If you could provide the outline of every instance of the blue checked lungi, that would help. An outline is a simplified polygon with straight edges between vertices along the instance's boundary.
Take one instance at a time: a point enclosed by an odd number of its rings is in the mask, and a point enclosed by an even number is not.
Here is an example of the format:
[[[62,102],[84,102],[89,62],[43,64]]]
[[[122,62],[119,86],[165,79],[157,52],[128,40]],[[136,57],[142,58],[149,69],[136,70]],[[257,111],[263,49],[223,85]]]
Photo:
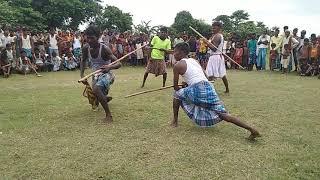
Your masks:
[[[73,55],[77,58],[81,57],[82,53],[81,48],[77,48],[73,50]]]
[[[219,115],[223,113],[227,113],[226,109],[222,102],[219,98],[213,86],[207,81],[203,81],[179,90],[174,93],[174,97],[182,102],[181,106],[187,114],[190,119],[195,123],[201,127],[208,127],[212,126],[221,121]]]
[[[33,50],[29,49],[22,48],[22,50],[26,53],[26,57],[30,58],[31,60],[32,56],[32,51]]]
[[[111,84],[113,84],[113,83],[115,79],[115,78],[114,74],[110,71],[106,73],[105,74],[101,73],[96,74],[93,78],[92,82],[93,86],[95,85],[100,87],[106,96],[108,94]]]

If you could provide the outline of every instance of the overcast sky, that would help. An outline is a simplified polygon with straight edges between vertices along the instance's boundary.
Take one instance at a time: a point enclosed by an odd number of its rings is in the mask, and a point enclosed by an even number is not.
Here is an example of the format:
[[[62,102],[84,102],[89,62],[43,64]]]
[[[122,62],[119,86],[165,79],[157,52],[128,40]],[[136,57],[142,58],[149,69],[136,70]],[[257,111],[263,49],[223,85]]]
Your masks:
[[[241,9],[247,11],[250,15],[250,20],[257,21],[262,21],[269,27],[277,26],[282,28],[284,25],[288,25],[291,31],[295,27],[299,28],[299,30],[306,29],[309,35],[312,33],[320,34],[320,15],[319,11],[320,7],[320,0],[266,0],[262,1],[256,0],[223,0],[219,1],[215,0],[161,0],[157,1],[147,0],[102,0],[104,5],[107,4],[116,6],[125,12],[128,12],[133,15],[134,24],[139,24],[142,20],[146,21],[151,20],[153,25],[164,25],[169,26],[173,23],[175,16],[179,11],[186,10],[192,14],[194,18],[202,19],[209,23],[215,17],[222,14],[229,15],[233,12]]]

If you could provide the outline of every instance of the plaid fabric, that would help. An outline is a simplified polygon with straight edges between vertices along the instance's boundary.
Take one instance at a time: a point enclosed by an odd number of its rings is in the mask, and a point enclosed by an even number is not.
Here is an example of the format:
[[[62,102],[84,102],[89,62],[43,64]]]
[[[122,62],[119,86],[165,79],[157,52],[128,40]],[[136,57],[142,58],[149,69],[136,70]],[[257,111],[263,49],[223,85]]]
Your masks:
[[[73,50],[73,55],[77,58],[81,57],[82,53],[81,48],[77,48]]]
[[[156,60],[150,59],[147,65],[146,70],[147,73],[155,74],[155,76],[157,76],[162,75],[166,73],[166,64],[164,60]]]
[[[181,105],[184,110],[192,121],[201,127],[208,127],[212,126],[221,121],[219,114],[223,113],[227,113],[227,112],[223,104],[220,100],[213,86],[207,81],[202,81],[198,83],[179,90],[174,93],[174,98],[181,100],[182,104]]]
[[[114,74],[110,71],[108,73],[102,74],[104,73],[97,74],[93,77],[93,81],[92,83],[93,87],[95,85],[100,87],[101,89],[102,87],[102,91],[106,93],[104,94],[107,95],[110,88],[111,84],[113,84],[115,78]]]

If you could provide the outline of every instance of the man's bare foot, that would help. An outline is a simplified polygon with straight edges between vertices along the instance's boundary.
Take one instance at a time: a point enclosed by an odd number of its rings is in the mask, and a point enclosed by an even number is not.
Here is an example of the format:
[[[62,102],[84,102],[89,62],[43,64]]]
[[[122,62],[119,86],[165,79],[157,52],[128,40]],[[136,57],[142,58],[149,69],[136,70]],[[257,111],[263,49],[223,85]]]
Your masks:
[[[230,93],[229,90],[227,90],[223,93],[228,94]]]
[[[105,119],[103,120],[108,124],[113,122],[113,119],[111,115],[107,115]]]
[[[113,98],[111,96],[107,96],[107,102],[110,102]]]
[[[174,128],[178,127],[178,123],[174,121],[172,121],[170,125],[172,125],[170,126]]]
[[[252,134],[248,137],[248,140],[252,141],[256,139],[257,137],[261,137],[260,133],[258,131],[254,130],[250,133]]]

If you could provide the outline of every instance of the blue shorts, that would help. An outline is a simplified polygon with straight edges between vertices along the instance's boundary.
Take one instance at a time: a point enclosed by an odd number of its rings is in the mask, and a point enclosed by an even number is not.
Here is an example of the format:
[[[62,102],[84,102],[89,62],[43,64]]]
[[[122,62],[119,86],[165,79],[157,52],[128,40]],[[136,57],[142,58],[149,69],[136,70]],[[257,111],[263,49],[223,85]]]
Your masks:
[[[113,83],[115,78],[114,74],[111,72],[110,72],[103,74],[99,74],[93,77],[93,78],[92,82],[93,86],[99,86],[101,88],[105,95],[107,95],[109,91],[110,87]]]
[[[32,51],[33,50],[29,49],[22,48],[22,49],[26,54],[26,55],[30,60],[32,57]]]

